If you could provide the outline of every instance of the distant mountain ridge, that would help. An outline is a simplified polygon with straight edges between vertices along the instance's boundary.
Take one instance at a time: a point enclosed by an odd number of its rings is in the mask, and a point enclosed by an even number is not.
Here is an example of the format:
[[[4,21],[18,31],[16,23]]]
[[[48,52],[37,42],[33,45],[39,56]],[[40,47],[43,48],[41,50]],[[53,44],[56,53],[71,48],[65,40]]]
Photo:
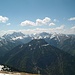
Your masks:
[[[42,33],[36,34],[26,35],[20,32],[15,32],[11,34],[6,34],[1,37],[0,40],[0,54],[1,52],[3,56],[5,52],[6,53],[8,51],[9,51],[15,47],[21,44],[24,44],[29,42],[33,39],[43,39],[48,43],[51,45],[56,47],[69,53],[74,56],[75,54],[75,35],[71,35],[61,34],[54,33],[52,34],[44,32]]]

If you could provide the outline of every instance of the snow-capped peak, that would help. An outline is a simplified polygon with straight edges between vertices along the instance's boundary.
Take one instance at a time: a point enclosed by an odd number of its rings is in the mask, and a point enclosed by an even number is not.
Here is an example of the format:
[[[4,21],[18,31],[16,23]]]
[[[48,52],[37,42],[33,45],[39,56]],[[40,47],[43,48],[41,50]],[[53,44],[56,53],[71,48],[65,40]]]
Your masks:
[[[20,36],[18,37],[12,38],[12,40],[22,39],[24,38]]]

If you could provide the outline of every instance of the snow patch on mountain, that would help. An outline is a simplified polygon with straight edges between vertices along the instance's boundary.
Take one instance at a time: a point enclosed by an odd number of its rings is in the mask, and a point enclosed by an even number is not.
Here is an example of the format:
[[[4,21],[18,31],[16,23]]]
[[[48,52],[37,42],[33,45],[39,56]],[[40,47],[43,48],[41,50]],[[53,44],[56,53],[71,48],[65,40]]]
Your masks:
[[[48,46],[50,44],[43,44],[45,45],[41,45],[44,46]]]
[[[31,46],[29,43],[29,48]]]
[[[50,38],[51,39],[55,37],[54,33]]]
[[[12,38],[12,40],[22,39],[24,38],[20,36],[18,37]]]
[[[2,65],[0,65],[0,72],[4,66]]]

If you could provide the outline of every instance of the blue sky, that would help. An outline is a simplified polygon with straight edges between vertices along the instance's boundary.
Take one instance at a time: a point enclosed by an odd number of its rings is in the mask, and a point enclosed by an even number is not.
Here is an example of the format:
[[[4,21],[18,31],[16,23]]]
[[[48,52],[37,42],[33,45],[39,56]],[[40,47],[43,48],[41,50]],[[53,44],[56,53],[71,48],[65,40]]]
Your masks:
[[[36,32],[40,31],[39,32],[45,31],[48,32],[55,32],[66,33],[70,33],[74,34],[75,30],[75,0],[0,0],[0,32],[2,33],[10,31],[21,31],[25,33]]]

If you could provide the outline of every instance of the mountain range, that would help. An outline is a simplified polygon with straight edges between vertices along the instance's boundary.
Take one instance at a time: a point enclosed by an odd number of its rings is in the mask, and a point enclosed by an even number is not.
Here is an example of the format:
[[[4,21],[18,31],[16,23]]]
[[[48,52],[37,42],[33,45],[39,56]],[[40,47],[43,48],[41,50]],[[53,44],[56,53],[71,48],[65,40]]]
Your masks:
[[[75,70],[74,72],[75,68],[75,35],[71,35],[61,34],[54,33],[52,34],[44,32],[43,33],[27,35],[20,32],[15,32],[11,34],[6,34],[1,37],[0,38],[0,61],[1,59],[0,64],[2,64],[8,66],[14,70],[31,73],[38,73],[44,75],[75,75]]]
[[[3,61],[4,63],[3,64],[11,67],[18,70],[19,71],[30,73],[40,73],[42,75],[75,75],[75,70],[74,72],[75,68],[75,58],[71,55],[66,52],[63,51],[55,47],[50,45],[43,39],[33,39],[33,40],[26,44],[19,45],[14,48],[5,55],[3,59],[5,61]]]
[[[11,34],[6,34],[1,37],[0,38],[0,56],[4,56],[4,54],[5,54],[9,51],[13,49],[15,47],[21,44],[25,44],[29,42],[34,39],[43,39],[49,44],[60,49],[69,53],[74,56],[75,56],[75,35],[71,35],[61,34],[54,33],[52,34],[44,32],[43,33],[35,34],[27,35],[20,32],[15,32]]]

